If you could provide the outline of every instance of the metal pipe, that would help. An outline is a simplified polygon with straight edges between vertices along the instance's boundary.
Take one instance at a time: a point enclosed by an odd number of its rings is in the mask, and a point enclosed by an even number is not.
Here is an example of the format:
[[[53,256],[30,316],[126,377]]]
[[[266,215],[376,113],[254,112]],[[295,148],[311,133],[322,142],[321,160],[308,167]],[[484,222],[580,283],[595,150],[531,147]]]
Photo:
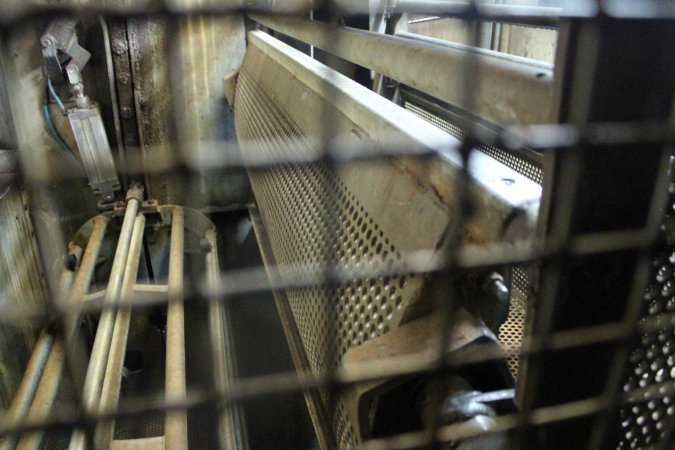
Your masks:
[[[105,374],[99,409],[100,414],[114,412],[118,404],[121,385],[121,379],[132,308],[124,307],[118,310],[115,322]],[[144,214],[139,214],[135,219],[131,241],[128,263],[125,270],[122,288],[122,298],[127,299],[133,298],[142,247],[145,219]],[[96,437],[96,448],[103,449],[109,449],[112,443],[114,427],[114,421],[103,421],[98,427]]]
[[[468,108],[475,114],[500,125],[526,125],[550,122],[553,96],[553,72],[539,66],[506,59],[482,52],[468,51],[463,48],[446,47],[347,27],[338,27],[320,22],[288,17],[250,14],[251,18],[263,25],[352,62],[370,69],[459,107]],[[479,81],[475,86],[479,91],[474,105],[465,105],[467,78],[466,64],[475,61]]]
[[[96,265],[107,226],[109,222],[109,218],[105,216],[97,216],[93,221],[93,227],[78,270],[74,279],[69,296],[65,300],[69,302],[69,306],[81,304],[90,285],[94,269]],[[65,334],[66,342],[71,343],[77,328],[76,324],[79,319],[79,315],[72,315],[66,319],[66,330]]]
[[[52,409],[61,382],[64,363],[64,347],[62,339],[56,339],[53,344],[52,348],[44,368],[41,379],[26,420],[30,422],[38,422],[47,419],[51,413]],[[22,435],[17,446],[17,450],[36,450],[40,448],[43,440],[44,431],[40,430]]]
[[[214,370],[214,383],[216,391],[221,395],[225,396],[230,386],[230,381],[235,377],[234,356],[230,336],[230,327],[227,312],[221,300],[215,296],[209,299],[209,317],[210,337]],[[218,428],[221,447],[238,450],[248,448],[245,434],[240,431],[244,429],[243,416],[237,412],[237,404],[219,410]],[[214,293],[219,283],[219,268],[215,229],[210,229],[205,232],[205,238],[209,244],[209,250],[206,254],[206,282],[209,290]]]
[[[85,411],[94,414],[98,408],[103,380],[110,347],[115,316],[115,309],[107,308],[101,313],[84,383],[82,400]],[[133,227],[142,199],[142,191],[135,187],[129,190],[127,194],[127,205],[111,271],[104,300],[105,304],[113,304],[119,301],[124,271],[127,265]],[[70,444],[69,450],[85,449],[85,436],[82,429],[78,429],[73,432]]]
[[[6,423],[11,424],[17,423],[25,418],[29,411],[36,393],[50,354],[54,340],[54,335],[43,330],[39,336],[28,363],[20,384],[4,417]],[[15,435],[9,435],[2,442],[2,450],[6,450],[15,449],[19,436]]]
[[[478,55],[493,58],[497,58],[517,64],[521,64],[548,71],[552,76],[554,68],[553,64],[506,53],[499,52],[483,48],[476,47],[436,38],[408,32],[397,32],[395,36],[427,43],[429,44],[441,46],[467,52],[471,52]]]
[[[559,7],[551,7],[479,3],[475,6],[470,3],[448,0],[394,0],[391,9],[392,13],[426,14],[440,16],[454,16],[465,19],[477,18],[483,21],[496,22],[517,25],[556,29],[560,18],[564,14],[564,9]]]
[[[168,304],[166,334],[166,366],[165,395],[168,402],[186,402],[185,349],[183,289],[184,228],[184,212],[182,208],[175,206],[172,216],[172,221],[168,285]],[[171,411],[166,413],[165,426],[165,450],[184,450],[188,448],[187,433],[187,416],[186,411]]]

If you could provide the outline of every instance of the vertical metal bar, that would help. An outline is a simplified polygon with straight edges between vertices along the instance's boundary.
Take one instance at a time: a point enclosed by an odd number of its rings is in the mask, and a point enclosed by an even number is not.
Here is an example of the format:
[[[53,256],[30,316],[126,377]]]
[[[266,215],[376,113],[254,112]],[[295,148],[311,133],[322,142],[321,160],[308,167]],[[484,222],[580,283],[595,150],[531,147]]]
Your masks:
[[[114,412],[117,406],[121,387],[121,379],[130,321],[132,311],[130,307],[122,307],[117,312],[104,379],[99,410],[102,414]],[[142,213],[135,218],[128,261],[124,274],[121,298],[127,300],[133,298],[142,247],[145,217]],[[97,449],[108,449],[112,443],[114,426],[114,421],[104,421],[97,427],[96,442]]]
[[[183,291],[184,226],[184,212],[182,208],[174,207],[172,218],[168,288],[168,304],[166,334],[166,391],[165,395],[168,402],[184,402],[186,397],[185,347]],[[165,426],[165,450],[187,450],[187,411],[171,411],[166,413]]]
[[[84,383],[82,401],[86,413],[95,413],[98,408],[103,379],[109,352],[115,316],[115,309],[106,307],[101,314],[92,350]],[[118,302],[122,286],[122,280],[127,263],[134,222],[140,205],[140,200],[137,195],[139,188],[131,188],[127,195],[127,205],[119,238],[104,300],[104,304],[113,304]],[[75,429],[68,449],[72,450],[83,449],[85,445],[85,437],[83,429]]]
[[[215,388],[219,395],[225,396],[230,388],[230,382],[234,376],[234,371],[232,359],[234,355],[230,343],[230,327],[225,306],[218,297],[209,298],[209,315],[210,337],[214,370]],[[224,408],[218,407],[218,429],[221,448],[228,449],[241,449],[248,448],[245,434],[241,432],[244,424],[238,423],[241,418],[236,412],[237,406],[232,405]],[[210,228],[205,234],[205,238],[209,243],[210,249],[206,254],[206,281],[209,289],[215,289],[219,284],[219,269],[215,230]]]

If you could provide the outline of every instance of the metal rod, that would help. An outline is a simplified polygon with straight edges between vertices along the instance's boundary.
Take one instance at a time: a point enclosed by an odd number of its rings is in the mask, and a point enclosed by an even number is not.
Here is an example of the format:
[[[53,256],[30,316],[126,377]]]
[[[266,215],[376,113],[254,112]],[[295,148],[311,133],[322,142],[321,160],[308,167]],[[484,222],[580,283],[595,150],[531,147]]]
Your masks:
[[[463,102],[467,76],[464,69],[468,60],[475,55],[463,48],[452,48],[346,27],[337,27],[319,22],[289,17],[282,17],[259,14],[250,14],[251,18],[263,25],[359,65],[363,66],[459,107],[466,107]],[[472,112],[489,121],[504,125],[527,125],[550,122],[553,93],[552,72],[537,65],[527,64],[482,52],[476,62],[477,68],[481,75],[481,82],[477,87],[479,101],[475,102]]]
[[[392,13],[426,14],[440,16],[457,16],[464,19],[475,18],[485,21],[527,26],[556,29],[560,16],[564,14],[564,9],[559,7],[550,7],[500,4],[478,4],[474,5],[470,3],[448,0],[394,0],[392,7]]]
[[[28,413],[31,405],[36,393],[49,356],[51,351],[54,340],[54,335],[43,330],[39,336],[28,363],[20,384],[5,415],[4,419],[8,423],[15,423],[24,419]],[[18,435],[11,435],[2,441],[2,449],[7,450],[14,449],[18,440]]]
[[[132,311],[130,307],[123,307],[118,310],[115,322],[105,374],[99,409],[101,413],[111,412],[115,410],[118,404],[121,385],[121,380],[130,321]],[[144,214],[139,214],[135,219],[127,265],[125,269],[122,287],[122,298],[133,298],[142,247],[145,219]],[[103,421],[98,427],[96,437],[96,446],[100,449],[108,449],[112,443],[114,427],[114,421]]]
[[[95,412],[98,407],[112,334],[115,316],[114,308],[104,309],[100,317],[84,383],[82,399],[85,411],[89,413]],[[132,191],[138,188],[131,188],[127,196],[127,205],[106,292],[104,303],[113,304],[119,301],[123,276],[127,263],[134,222],[140,205],[140,200]],[[74,430],[69,449],[74,450],[85,448],[85,437],[82,429]]]
[[[214,369],[215,388],[219,394],[225,396],[230,388],[230,382],[235,376],[234,357],[230,334],[230,326],[225,306],[218,297],[215,296],[209,299],[209,321]],[[238,413],[236,405],[222,408],[219,412],[218,428],[221,447],[227,449],[243,449],[248,448],[246,436],[242,431],[244,429],[243,416]],[[219,284],[219,269],[215,230],[210,229],[205,232],[205,238],[208,242],[210,249],[206,254],[206,281],[208,286],[215,287]]]
[[[101,246],[109,220],[107,216],[97,216],[93,221],[93,227],[77,273],[73,282],[68,301],[72,305],[79,305],[82,301],[90,285],[94,269],[100,252]],[[79,320],[79,315],[73,315],[66,321],[68,322],[66,335],[66,340],[70,341],[74,332],[77,328],[74,324]]]
[[[61,382],[64,363],[64,357],[65,355],[63,341],[60,339],[56,339],[53,345],[42,374],[42,378],[37,390],[27,417],[26,421],[32,422],[44,420],[48,419],[52,409]],[[17,450],[36,450],[41,447],[44,431],[36,431],[34,432],[22,435],[17,446]]]
[[[173,209],[168,284],[168,293],[169,301],[167,315],[166,338],[166,379],[165,394],[167,401],[180,402],[185,402],[187,397],[186,389],[184,320],[183,287],[184,229],[184,213],[182,208],[177,207]],[[187,431],[187,416],[186,411],[172,411],[166,413],[165,426],[165,450],[184,450],[188,448]]]

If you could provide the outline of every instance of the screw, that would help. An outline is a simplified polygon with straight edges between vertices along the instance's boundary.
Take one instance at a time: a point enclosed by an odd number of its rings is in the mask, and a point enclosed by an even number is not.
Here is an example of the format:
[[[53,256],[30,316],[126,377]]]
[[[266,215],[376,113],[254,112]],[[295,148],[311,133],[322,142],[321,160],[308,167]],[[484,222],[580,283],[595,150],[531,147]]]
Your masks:
[[[113,200],[113,196],[111,194],[107,194],[105,197],[105,201],[107,202],[111,202]]]
[[[134,113],[131,107],[125,106],[126,107],[122,107],[120,111],[123,118],[128,119],[132,118],[134,114]]]
[[[129,76],[125,74],[123,74],[118,76],[118,82],[123,85],[126,85],[129,81]]]

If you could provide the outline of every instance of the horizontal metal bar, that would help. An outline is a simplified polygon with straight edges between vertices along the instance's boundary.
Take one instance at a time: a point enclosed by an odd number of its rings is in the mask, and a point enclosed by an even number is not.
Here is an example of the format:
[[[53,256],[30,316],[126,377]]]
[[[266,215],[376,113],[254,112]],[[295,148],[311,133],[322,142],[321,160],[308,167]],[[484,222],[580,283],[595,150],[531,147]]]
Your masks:
[[[441,46],[347,27],[338,27],[315,21],[250,13],[252,19],[272,29],[309,44],[359,65],[366,67],[458,107],[466,109],[487,120],[502,125],[527,125],[550,122],[553,96],[553,75],[551,70],[503,58],[494,52],[490,53],[470,51],[466,48]],[[473,84],[478,91],[476,105],[464,105],[466,86],[471,85],[466,68],[469,63],[475,63],[479,81]]]
[[[448,0],[394,0],[392,3],[391,12],[398,13],[421,14],[427,14],[439,16],[458,16],[462,18],[469,18],[474,17],[486,21],[546,28],[557,28],[560,16],[564,15],[564,9],[557,7],[527,6],[521,5],[489,4],[479,3],[475,5],[470,3]]]

